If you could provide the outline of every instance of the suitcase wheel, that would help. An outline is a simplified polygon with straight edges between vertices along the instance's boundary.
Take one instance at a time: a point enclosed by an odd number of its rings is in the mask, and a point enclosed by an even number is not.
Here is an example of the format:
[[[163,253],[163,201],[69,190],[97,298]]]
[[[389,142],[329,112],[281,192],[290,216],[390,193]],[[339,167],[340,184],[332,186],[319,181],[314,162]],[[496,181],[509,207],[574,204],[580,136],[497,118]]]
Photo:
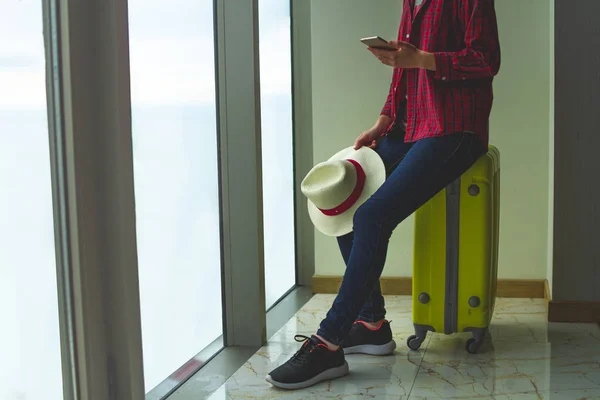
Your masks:
[[[482,341],[479,341],[474,338],[470,338],[466,343],[466,349],[468,353],[473,354],[477,354],[482,344]]]
[[[412,350],[417,351],[421,346],[424,341],[425,337],[421,338],[420,338],[415,335],[412,335],[407,338],[407,346]]]

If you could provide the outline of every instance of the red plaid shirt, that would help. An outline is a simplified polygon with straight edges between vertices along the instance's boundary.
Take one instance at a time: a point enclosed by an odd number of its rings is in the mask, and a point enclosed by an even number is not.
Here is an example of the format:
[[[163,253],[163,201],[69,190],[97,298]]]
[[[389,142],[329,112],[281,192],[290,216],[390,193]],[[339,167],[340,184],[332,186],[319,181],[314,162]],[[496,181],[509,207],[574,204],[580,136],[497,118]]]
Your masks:
[[[398,111],[405,108],[397,106],[406,98],[406,142],[412,142],[425,138],[461,132],[472,132],[481,136],[487,145],[489,138],[488,122],[493,100],[492,80],[500,68],[500,49],[493,0],[422,0],[422,4],[415,6],[415,0],[405,0],[399,31],[399,40],[409,42],[425,51],[434,53],[436,61],[436,71],[395,68],[387,101],[381,113],[396,121]]]

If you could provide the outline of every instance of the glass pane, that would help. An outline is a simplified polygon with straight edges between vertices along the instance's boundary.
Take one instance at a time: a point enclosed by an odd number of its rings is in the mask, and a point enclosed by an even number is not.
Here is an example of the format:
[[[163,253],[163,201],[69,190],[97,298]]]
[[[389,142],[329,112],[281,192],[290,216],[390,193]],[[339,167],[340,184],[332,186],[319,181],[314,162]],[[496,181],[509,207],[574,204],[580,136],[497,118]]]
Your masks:
[[[193,357],[222,335],[220,228],[216,123],[213,18],[213,0],[173,0],[168,3],[157,0],[130,0],[129,5],[135,189],[145,379],[147,392],[160,385],[167,388],[186,378],[201,362]]]
[[[59,400],[63,398],[54,235],[48,130],[45,87],[45,58],[43,38],[42,5],[41,1],[28,1],[0,0],[0,101],[0,185],[2,192],[0,199],[0,296],[1,327],[0,332],[0,400],[33,399]]]
[[[265,261],[266,305],[268,309],[295,285],[295,241],[294,218],[292,93],[290,5],[290,0],[259,0],[260,54],[261,82],[263,182]]]

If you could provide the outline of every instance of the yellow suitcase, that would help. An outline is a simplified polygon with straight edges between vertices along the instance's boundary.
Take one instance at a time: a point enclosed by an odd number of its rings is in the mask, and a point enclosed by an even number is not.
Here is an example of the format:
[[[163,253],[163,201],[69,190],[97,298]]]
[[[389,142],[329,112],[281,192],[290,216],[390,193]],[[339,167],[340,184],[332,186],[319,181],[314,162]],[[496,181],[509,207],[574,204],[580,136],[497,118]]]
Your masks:
[[[473,338],[468,341],[466,347],[471,354],[479,350],[490,323],[494,311],[497,282],[499,221],[500,157],[498,149],[490,145],[488,153],[476,162],[465,174],[439,193],[415,213],[415,240],[413,270],[413,320],[416,334],[407,339],[408,347],[417,351],[425,339],[428,331],[449,334],[460,332],[473,332]]]

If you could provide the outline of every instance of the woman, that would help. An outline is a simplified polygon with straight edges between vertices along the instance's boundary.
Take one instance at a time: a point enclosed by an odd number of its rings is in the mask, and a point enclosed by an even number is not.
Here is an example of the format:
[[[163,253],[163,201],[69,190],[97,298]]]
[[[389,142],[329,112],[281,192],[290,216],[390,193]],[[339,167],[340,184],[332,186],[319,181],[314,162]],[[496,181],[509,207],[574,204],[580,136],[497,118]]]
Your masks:
[[[354,232],[337,239],[347,267],[338,295],[316,334],[306,339],[300,350],[288,361],[267,375],[267,381],[278,387],[289,389],[304,388],[324,380],[334,379],[349,373],[344,353],[361,352],[374,355],[392,353],[395,347],[389,323],[385,319],[384,299],[381,294],[379,279],[384,267],[389,239],[395,227],[441,190],[468,170],[487,150],[489,117],[493,103],[492,82],[500,67],[500,50],[493,0],[405,0],[397,41],[391,42],[397,51],[369,49],[382,63],[394,68],[393,78],[386,103],[375,125],[360,135],[355,142],[356,149],[366,146],[374,147],[385,163],[388,177],[384,184],[354,213]]]

